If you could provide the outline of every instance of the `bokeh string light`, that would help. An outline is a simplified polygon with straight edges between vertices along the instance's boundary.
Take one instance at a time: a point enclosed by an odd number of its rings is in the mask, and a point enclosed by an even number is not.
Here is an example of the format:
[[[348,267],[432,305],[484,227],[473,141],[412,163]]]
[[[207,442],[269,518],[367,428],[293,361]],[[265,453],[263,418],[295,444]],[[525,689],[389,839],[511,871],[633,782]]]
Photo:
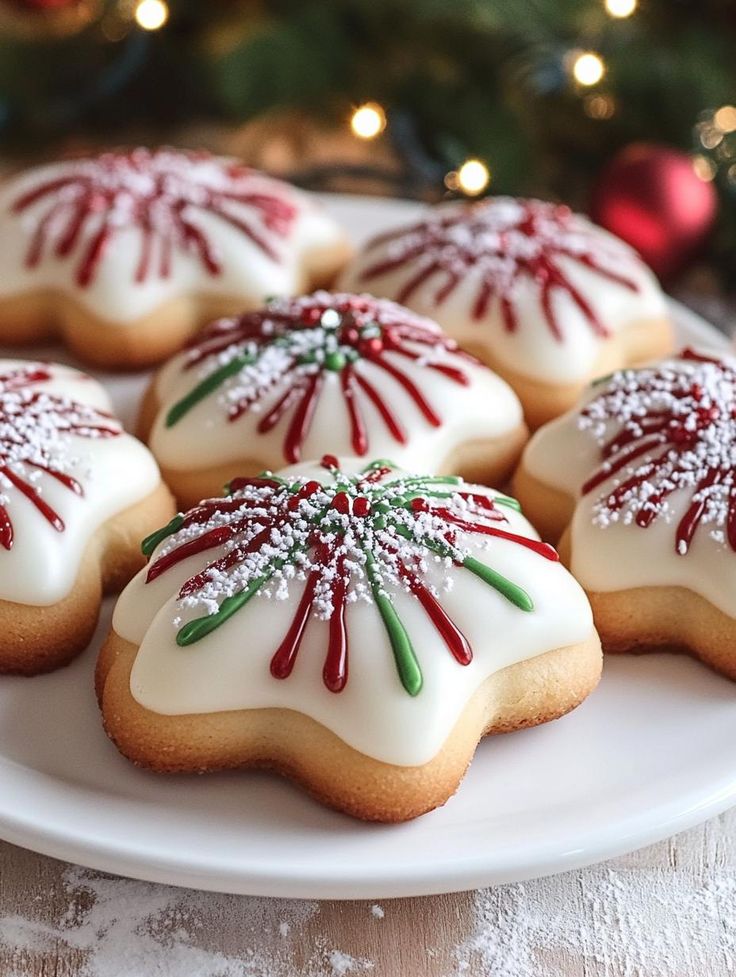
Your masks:
[[[718,181],[720,185],[728,189],[732,193],[736,192],[736,105],[726,104],[715,109],[702,112],[694,128],[696,150],[694,158],[694,166],[701,179]]]
[[[164,26],[168,19],[169,15],[169,8],[165,0],[138,0],[134,12],[134,17],[136,22],[143,30],[154,31],[159,29]]]
[[[487,164],[478,158],[473,157],[464,161],[460,167],[447,173],[444,179],[445,187],[454,192],[458,192],[471,197],[480,195],[487,189],[491,181],[491,171]]]
[[[630,17],[636,11],[638,4],[638,0],[605,0],[604,6],[607,13],[612,17],[618,19],[624,19]]]
[[[586,96],[583,103],[585,113],[589,118],[597,120],[607,120],[612,118],[616,111],[616,101],[612,95],[605,93],[597,93]]]
[[[355,108],[350,120],[350,126],[353,133],[356,137],[367,141],[375,138],[383,132],[387,123],[385,111],[379,103],[373,102],[367,102]]]
[[[606,70],[606,66],[601,56],[593,51],[573,51],[571,58],[571,72],[574,79],[578,84],[584,87],[591,87],[601,82]]]

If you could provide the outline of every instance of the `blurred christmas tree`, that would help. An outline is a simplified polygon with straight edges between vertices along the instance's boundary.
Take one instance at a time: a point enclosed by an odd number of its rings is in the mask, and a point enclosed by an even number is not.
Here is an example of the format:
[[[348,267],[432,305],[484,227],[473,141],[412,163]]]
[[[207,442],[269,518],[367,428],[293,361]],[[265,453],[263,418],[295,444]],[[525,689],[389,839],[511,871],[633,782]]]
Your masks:
[[[713,181],[720,195],[720,258],[736,272],[736,108],[736,10],[731,0],[273,0],[0,0],[0,139],[6,151],[50,150],[90,136],[120,142],[139,132],[162,142],[196,120],[237,124],[281,109],[297,112],[351,133],[371,146],[351,169],[370,174],[382,144],[398,165],[373,167],[400,192],[427,195],[445,189],[523,193],[557,194],[581,204],[606,163],[622,147],[641,141],[661,143],[691,153],[699,179]],[[301,160],[296,168],[312,183],[318,175]],[[367,102],[362,115],[350,115]]]

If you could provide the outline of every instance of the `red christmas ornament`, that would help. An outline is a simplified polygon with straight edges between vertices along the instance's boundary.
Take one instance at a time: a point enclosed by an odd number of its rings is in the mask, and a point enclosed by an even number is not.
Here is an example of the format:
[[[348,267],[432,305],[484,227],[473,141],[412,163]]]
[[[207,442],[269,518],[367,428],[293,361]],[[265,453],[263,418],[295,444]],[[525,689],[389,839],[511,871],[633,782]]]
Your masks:
[[[591,199],[591,217],[599,224],[633,246],[659,277],[666,279],[681,271],[697,254],[705,244],[713,226],[717,208],[717,197],[712,183],[702,180],[696,173],[691,155],[665,146],[646,144],[632,144],[618,153],[600,175]]]

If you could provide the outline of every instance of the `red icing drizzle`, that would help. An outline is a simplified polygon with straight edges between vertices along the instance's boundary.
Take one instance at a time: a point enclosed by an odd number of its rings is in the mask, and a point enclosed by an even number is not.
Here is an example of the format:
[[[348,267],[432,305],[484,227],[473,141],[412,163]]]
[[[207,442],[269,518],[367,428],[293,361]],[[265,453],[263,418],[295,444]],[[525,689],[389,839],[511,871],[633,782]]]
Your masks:
[[[711,506],[719,506],[710,521],[725,525],[727,541],[736,552],[736,492],[734,488],[734,467],[731,450],[736,440],[736,372],[731,365],[686,348],[679,359],[695,366],[694,372],[674,372],[666,366],[616,374],[602,393],[588,403],[582,413],[582,419],[595,421],[612,417],[608,403],[620,384],[623,388],[614,403],[623,404],[629,414],[634,406],[632,416],[615,435],[601,444],[602,463],[582,486],[582,494],[588,494],[623,472],[624,476],[597,505],[604,513],[617,514],[634,502],[633,520],[638,527],[646,528],[658,518],[672,493],[685,486],[691,493],[693,499],[676,526],[675,547],[678,554],[686,554],[698,527]],[[697,364],[712,372],[708,375],[698,373]]]
[[[549,545],[503,530],[507,518],[491,497],[455,485],[452,479],[413,477],[407,481],[384,480],[394,472],[388,464],[377,463],[356,477],[342,474],[335,456],[326,455],[321,462],[336,481],[326,486],[315,480],[289,483],[270,476],[236,479],[230,490],[246,494],[208,500],[186,513],[174,531],[182,536],[150,564],[146,581],[151,581],[191,556],[224,547],[224,552],[181,585],[178,598],[191,598],[204,588],[217,587],[222,575],[248,561],[249,570],[241,585],[242,594],[254,579],[267,582],[276,570],[288,563],[303,569],[304,589],[282,639],[270,661],[272,677],[285,680],[292,673],[311,617],[316,615],[326,619],[326,646],[323,673],[324,685],[332,692],[341,692],[348,680],[348,611],[354,571],[356,554],[369,552],[373,561],[382,555],[389,560],[397,581],[418,600],[455,661],[466,666],[472,659],[472,648],[423,579],[420,557],[424,533],[431,533],[430,552],[455,553],[458,531],[472,535],[488,535],[527,547],[546,560],[558,560],[557,552]],[[403,529],[398,534],[383,533],[385,520]],[[279,545],[285,546],[282,557],[275,552]],[[463,566],[463,557],[453,556],[454,561]],[[220,524],[210,525],[221,516]]]
[[[170,278],[173,247],[191,251],[210,275],[220,275],[222,267],[215,243],[197,218],[197,213],[207,213],[235,229],[275,262],[280,260],[278,241],[288,235],[298,212],[283,191],[254,171],[224,159],[214,158],[205,153],[187,153],[164,149],[157,150],[137,149],[128,153],[110,153],[68,164],[63,176],[41,180],[15,200],[11,209],[19,215],[43,203],[47,209],[38,211],[38,222],[26,255],[26,266],[36,268],[50,251],[58,258],[77,256],[75,280],[80,287],[90,286],[113,238],[122,230],[133,226],[140,231],[140,246],[134,281],[141,284],[153,276]]]
[[[386,246],[386,255],[368,265],[360,274],[365,284],[402,268],[415,269],[402,284],[396,296],[398,303],[409,303],[420,287],[432,281],[439,283],[433,295],[434,305],[441,306],[469,274],[478,277],[477,289],[472,301],[471,317],[478,321],[487,314],[492,300],[497,297],[506,331],[515,332],[520,325],[514,300],[517,284],[523,277],[537,282],[545,321],[556,339],[563,340],[562,326],[552,304],[555,292],[565,293],[579,309],[595,334],[605,339],[610,332],[591,304],[566,273],[564,261],[575,261],[603,278],[631,291],[639,291],[638,283],[615,270],[615,264],[623,259],[632,260],[620,244],[601,240],[595,232],[579,224],[568,207],[534,200],[511,201],[500,198],[477,203],[449,212],[437,211],[436,215],[414,225],[376,237],[367,246],[367,254]]]
[[[292,383],[256,426],[261,435],[271,431],[289,412],[293,412],[284,437],[283,456],[290,463],[300,461],[326,375],[337,371],[349,424],[352,449],[359,456],[365,456],[370,448],[361,394],[375,408],[387,430],[398,443],[405,444],[408,437],[395,408],[375,386],[364,367],[366,363],[384,372],[405,392],[428,423],[437,428],[442,422],[439,412],[416,383],[387,354],[393,354],[412,361],[421,360],[426,369],[440,374],[457,385],[466,386],[471,382],[467,373],[456,365],[424,359],[433,351],[450,351],[459,359],[477,362],[431,324],[388,302],[361,296],[320,294],[303,299],[281,301],[262,311],[247,314],[236,320],[219,320],[203,331],[190,347],[184,369],[190,369],[228,349],[251,350],[251,359],[257,361],[273,345],[293,337],[293,354],[280,360],[271,377],[230,404],[227,418],[234,422],[288,377]],[[305,330],[310,330],[317,350],[305,356],[297,340]],[[336,315],[340,324],[323,326],[324,315]],[[201,385],[208,397],[212,392],[206,378]],[[199,400],[196,387],[192,395]],[[333,356],[324,350],[332,347]]]
[[[43,497],[40,491],[26,476],[27,467],[43,473],[79,496],[84,494],[81,484],[71,476],[55,467],[58,463],[49,451],[56,434],[69,434],[84,438],[104,438],[118,436],[121,428],[109,426],[110,416],[95,408],[77,403],[66,398],[33,389],[52,379],[51,371],[42,364],[8,371],[0,375],[0,475],[27,499],[47,522],[59,533],[65,530],[64,520]],[[14,528],[7,502],[0,505],[0,547],[11,550],[14,540]]]

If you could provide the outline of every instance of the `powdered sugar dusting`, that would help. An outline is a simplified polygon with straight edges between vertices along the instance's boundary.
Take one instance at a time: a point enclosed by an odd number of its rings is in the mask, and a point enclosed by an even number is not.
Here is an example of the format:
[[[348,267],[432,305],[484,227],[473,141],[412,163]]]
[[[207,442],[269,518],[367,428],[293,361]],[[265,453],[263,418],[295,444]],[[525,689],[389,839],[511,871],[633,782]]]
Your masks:
[[[149,569],[149,580],[157,577],[180,556],[190,555],[194,546],[218,546],[218,558],[180,587],[178,607],[191,613],[217,614],[224,601],[246,590],[257,581],[264,580],[258,594],[277,600],[288,600],[292,581],[303,582],[316,573],[313,608],[316,617],[326,620],[332,615],[335,586],[339,578],[347,590],[346,600],[373,603],[376,592],[387,597],[389,587],[411,588],[401,567],[411,567],[414,573],[425,573],[429,561],[449,566],[463,561],[470,551],[460,532],[471,518],[490,528],[508,520],[490,497],[464,491],[458,479],[403,475],[378,462],[357,477],[333,468],[331,481],[326,484],[302,477],[288,481],[267,472],[262,478],[236,480],[228,498],[203,502],[187,514],[180,528],[162,543]]]
[[[597,230],[564,206],[540,201],[498,197],[471,204],[438,208],[426,221],[378,237],[367,245],[367,255],[376,254],[360,273],[365,284],[398,269],[406,269],[408,276],[395,296],[399,302],[409,302],[420,288],[433,289],[434,304],[442,305],[466,278],[472,281],[471,316],[482,320],[494,299],[498,300],[506,329],[513,332],[519,325],[514,304],[517,286],[522,279],[536,281],[547,326],[556,338],[563,339],[561,324],[551,305],[554,291],[563,291],[582,312],[594,333],[604,338],[609,332],[591,305],[566,274],[565,261],[579,263],[605,279],[631,291],[638,291],[638,284],[619,269],[632,266],[635,257],[630,248]]]
[[[82,485],[72,476],[72,472],[90,477],[90,472],[78,472],[79,460],[74,453],[75,438],[97,439],[120,436],[122,428],[117,420],[89,405],[79,403],[68,397],[46,392],[41,388],[51,377],[50,369],[42,364],[32,364],[0,374],[0,544],[6,549],[13,547],[14,531],[9,506],[24,496],[58,532],[65,528],[60,517],[43,498],[43,478],[51,479],[78,495],[84,495]]]
[[[378,409],[374,423],[382,423],[398,443],[404,444],[409,438],[394,400],[374,384],[378,378],[389,379],[397,392],[412,398],[419,414],[435,427],[442,422],[437,406],[429,402],[422,382],[408,376],[402,367],[406,361],[421,366],[428,376],[439,374],[458,385],[468,386],[471,378],[463,368],[471,359],[431,321],[415,315],[389,301],[365,296],[319,291],[310,296],[272,301],[265,309],[235,318],[217,320],[197,337],[182,361],[182,373],[192,377],[192,386],[181,399],[167,408],[166,427],[174,426],[201,401],[216,396],[228,421],[237,421],[243,414],[261,410],[263,399],[272,393],[275,399],[256,427],[258,434],[267,434],[290,413],[284,436],[284,457],[290,462],[298,461],[324,384],[337,381],[350,428],[353,452],[360,456],[367,454],[369,442],[366,410]]]
[[[368,973],[373,963],[341,950],[319,933],[304,944],[304,930],[320,914],[317,902],[274,900],[201,893],[98,875],[80,868],[68,868],[62,879],[67,907],[61,918],[50,922],[39,919],[39,906],[29,916],[9,915],[0,918],[0,946],[12,951],[18,970],[3,973],[3,977],[24,977],[28,972],[21,961],[61,948],[57,953],[82,956],[78,977],[291,977],[343,977]],[[222,920],[227,920],[235,947],[226,951]]]
[[[140,232],[139,258],[134,280],[140,284],[152,276],[166,279],[170,274],[173,249],[192,252],[210,275],[220,274],[221,262],[216,243],[199,218],[205,212],[234,229],[273,260],[280,260],[280,241],[290,233],[297,211],[286,187],[233,161],[199,153],[139,148],[129,152],[107,152],[95,158],[65,162],[55,175],[44,175],[27,183],[24,191],[13,203],[11,208],[25,219],[30,237],[25,263],[33,269],[50,253],[73,260],[76,284],[84,288],[93,282],[113,236],[122,229],[133,227]]]
[[[579,414],[578,427],[595,439],[601,448],[602,465],[584,483],[583,494],[602,490],[593,507],[594,520],[601,528],[617,521],[645,528],[657,519],[673,520],[673,500],[687,495],[688,503],[684,515],[679,511],[675,537],[676,553],[684,557],[699,526],[709,526],[709,536],[717,543],[736,549],[736,491],[733,484],[736,467],[736,369],[733,364],[685,350],[679,359],[668,361],[658,366],[618,372],[607,380]]]
[[[401,589],[420,603],[447,649],[460,665],[468,665],[474,657],[468,640],[443,609],[427,569],[432,565],[463,567],[523,612],[533,611],[534,602],[524,588],[481,561],[470,551],[488,549],[498,539],[531,550],[543,559],[558,561],[556,550],[532,536],[507,530],[505,510],[519,508],[513,499],[462,483],[458,477],[410,475],[379,459],[356,474],[343,472],[335,456],[325,455],[321,463],[323,481],[304,476],[286,479],[268,472],[256,478],[234,478],[227,498],[206,500],[144,541],[144,552],[154,554],[145,579],[149,584],[181,561],[202,554],[204,566],[178,588],[176,618],[191,617],[175,634],[178,645],[192,645],[217,629],[257,596],[290,602],[291,622],[270,663],[272,677],[283,680],[291,674],[310,616],[330,623],[323,677],[325,686],[335,693],[344,689],[348,674],[347,605],[359,600],[375,605],[392,649],[398,676],[406,692],[417,696],[423,685],[422,672],[410,636],[393,603],[392,592]],[[298,600],[291,600],[293,583],[302,585]]]
[[[609,977],[679,977],[701,975],[724,977],[733,973],[736,962],[736,878],[721,867],[713,870],[708,881],[696,883],[691,872],[678,869],[659,872],[616,869],[606,866],[545,880],[477,891],[473,899],[474,918],[471,934],[457,949],[455,969],[447,977],[486,977],[567,977],[569,973],[594,974]],[[581,969],[570,970],[574,961]]]

